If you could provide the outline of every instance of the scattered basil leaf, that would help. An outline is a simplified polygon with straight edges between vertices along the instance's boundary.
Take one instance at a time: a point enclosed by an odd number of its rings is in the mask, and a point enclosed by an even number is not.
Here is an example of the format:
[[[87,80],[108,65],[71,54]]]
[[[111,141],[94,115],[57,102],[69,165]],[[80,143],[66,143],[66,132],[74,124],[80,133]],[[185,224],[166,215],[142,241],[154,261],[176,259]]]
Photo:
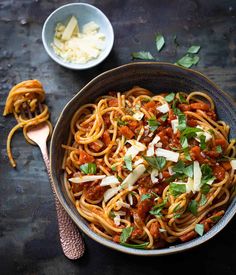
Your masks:
[[[140,51],[138,52],[133,52],[131,55],[133,59],[149,60],[153,60],[154,58],[150,52],[146,51]]]
[[[177,204],[173,210],[173,212],[175,212],[180,209],[180,204],[181,203]]]
[[[163,122],[167,120],[168,114],[166,114],[160,117],[160,118]]]
[[[112,171],[116,171],[117,169],[117,167],[115,166],[111,166]]]
[[[198,211],[197,212],[198,207],[198,203],[194,200],[191,200],[188,205],[188,209],[192,214],[196,216]]]
[[[155,131],[158,127],[160,124],[156,119],[157,118],[153,117],[147,120],[149,127],[151,131]]]
[[[169,188],[170,193],[175,197],[182,194],[182,193],[186,193],[186,185],[184,184],[177,184],[173,182],[174,183],[170,183]]]
[[[165,40],[162,34],[158,33],[160,34],[157,34],[155,39],[157,50],[160,52],[164,45],[165,44]]]
[[[153,207],[152,208],[149,212],[151,214],[156,216],[160,216],[162,215],[161,212],[162,210],[165,206],[167,202],[167,198],[165,198],[162,203],[158,204]]]
[[[196,65],[198,63],[199,59],[199,57],[197,55],[191,56],[188,54],[186,54],[186,55],[182,57],[182,58],[177,61],[177,64],[183,67],[189,68],[193,65]]]
[[[210,190],[210,186],[208,184],[204,184],[202,185],[200,190],[202,194],[206,195]]]
[[[173,215],[174,219],[177,219],[181,217],[182,213],[176,213]]]
[[[179,99],[180,103],[187,103],[186,98],[181,94],[179,94]]]
[[[193,65],[196,65],[198,63],[200,59],[198,55],[194,55],[192,58],[193,62]]]
[[[206,148],[206,136],[205,135],[201,135],[199,136],[200,142],[200,146],[201,150],[207,149]]]
[[[151,100],[151,99],[147,97],[144,97],[140,100],[143,102],[150,102]]]
[[[94,163],[86,163],[80,166],[80,170],[85,174],[89,174],[93,175],[96,174],[96,164]]]
[[[178,114],[178,124],[177,128],[181,131],[183,131],[187,126],[186,121],[186,117],[183,113],[179,113],[181,114]]]
[[[143,194],[141,197],[141,201],[143,201],[147,199],[150,199],[152,196],[152,194],[148,193],[147,194]]]
[[[186,136],[181,136],[180,138],[180,142],[183,149],[189,148],[188,147],[188,141]]]
[[[198,45],[192,45],[188,50],[187,52],[190,53],[194,54],[198,53],[201,47]]]
[[[185,137],[190,138],[195,137],[197,132],[202,132],[203,130],[198,128],[190,127],[186,127],[186,128],[181,134],[181,136],[187,136]]]
[[[122,244],[126,242],[129,237],[130,237],[132,233],[134,228],[132,227],[127,227],[123,229],[120,237],[120,243],[122,243]]]
[[[120,120],[119,118],[117,121],[117,125],[119,126],[123,126],[128,124],[128,122]]]
[[[178,102],[178,100],[176,99],[173,100],[172,108],[174,112],[175,115],[183,114],[182,113],[180,109],[176,107],[176,105]]]
[[[165,96],[164,100],[165,98],[165,102],[166,101],[169,103],[174,100],[175,96],[175,93],[171,93],[169,94],[166,96]]]
[[[222,148],[219,144],[217,147],[216,145],[216,152],[221,153],[222,153]]]
[[[201,206],[205,205],[207,201],[207,197],[203,194],[202,193],[201,198],[199,204],[199,206]]]
[[[191,177],[192,179],[193,175],[193,165],[190,165],[186,167],[185,166],[184,162],[181,159],[180,162],[179,160],[175,166],[173,166],[172,170],[176,173],[180,175],[186,175],[187,177]]]
[[[189,152],[188,148],[185,148],[184,151],[184,156],[186,160],[191,161],[192,160]]]
[[[114,211],[110,211],[109,216],[109,217],[114,219],[115,217]]]
[[[214,216],[210,218],[214,223],[218,222],[222,217],[223,216]]]
[[[149,242],[144,242],[146,243],[136,244],[122,243],[121,244],[121,245],[132,248],[138,249],[142,249],[148,246],[149,244]]]
[[[148,163],[148,164],[154,168],[159,170],[159,171],[163,169],[165,167],[166,163],[166,158],[162,157],[163,156],[157,157],[158,156],[154,157],[144,156],[143,157]]]
[[[195,227],[195,232],[199,234],[201,237],[203,235],[204,231],[204,225],[202,224],[196,224]]]
[[[184,171],[183,171],[186,176],[193,178],[193,165],[192,164],[184,168]]]
[[[132,156],[130,155],[128,155],[124,157],[125,165],[128,170],[130,171],[134,170],[132,168]]]
[[[216,178],[213,176],[213,172],[211,167],[207,164],[203,164],[202,166],[201,164],[201,170],[202,174],[201,183],[202,185],[206,184],[210,181],[214,180]]]

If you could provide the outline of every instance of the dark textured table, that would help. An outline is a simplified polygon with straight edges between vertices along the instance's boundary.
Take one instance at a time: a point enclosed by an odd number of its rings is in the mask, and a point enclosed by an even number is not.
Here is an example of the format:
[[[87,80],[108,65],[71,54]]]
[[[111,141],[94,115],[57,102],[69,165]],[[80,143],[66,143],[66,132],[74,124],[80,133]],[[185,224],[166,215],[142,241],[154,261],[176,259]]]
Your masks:
[[[86,71],[72,71],[62,68],[49,58],[44,50],[41,39],[41,33],[43,22],[52,11],[68,1],[60,1],[0,0],[0,81],[1,85],[0,112],[2,113],[9,89],[16,83],[26,79],[37,78],[42,82],[47,93],[47,102],[51,111],[51,121],[55,123],[65,103],[82,87],[95,76],[106,70],[132,61],[129,54],[134,51],[148,50],[160,61],[174,62],[184,54],[191,44],[201,44],[200,61],[196,69],[206,74],[222,88],[236,98],[236,0],[228,1],[201,0],[189,1],[169,1],[165,0],[153,1],[132,0],[122,1],[116,0],[86,1],[101,9],[110,19],[114,28],[115,36],[114,48],[108,58],[96,68]],[[1,151],[0,162],[0,274],[124,274],[176,274],[177,270],[184,274],[197,270],[202,274],[236,274],[236,227],[234,218],[227,227],[212,240],[196,249],[172,256],[144,258],[122,254],[102,246],[85,236],[86,253],[80,260],[73,262],[64,257],[59,242],[54,203],[45,168],[38,148],[27,144],[20,131],[14,137],[12,145],[13,154],[18,164],[16,170],[10,167],[6,154],[6,142],[7,134],[15,123],[15,119],[11,116],[6,118],[0,116],[0,147]],[[166,45],[161,53],[156,52],[154,38],[157,32],[163,33],[166,39]],[[174,42],[173,35],[177,35],[178,48]]]

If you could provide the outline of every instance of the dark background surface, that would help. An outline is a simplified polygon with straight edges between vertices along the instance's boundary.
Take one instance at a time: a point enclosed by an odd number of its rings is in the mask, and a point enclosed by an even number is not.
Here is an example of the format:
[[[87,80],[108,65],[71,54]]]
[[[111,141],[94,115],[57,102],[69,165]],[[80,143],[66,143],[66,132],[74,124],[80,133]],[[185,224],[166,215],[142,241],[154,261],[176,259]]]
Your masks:
[[[116,0],[86,1],[101,9],[109,18],[114,28],[115,40],[112,52],[104,62],[95,68],[87,71],[71,71],[59,66],[46,55],[41,40],[41,32],[44,21],[53,10],[69,2],[61,1],[0,0],[0,113],[2,113],[7,95],[11,86],[25,79],[37,78],[42,82],[47,93],[47,103],[51,111],[51,119],[54,124],[66,102],[93,77],[106,70],[132,61],[129,54],[134,51],[148,50],[159,60],[173,63],[181,57],[192,44],[198,44],[202,46],[200,53],[200,61],[196,69],[204,73],[236,99],[236,1],[197,0],[193,1],[120,1]],[[144,258],[122,254],[111,250],[96,243],[85,236],[86,248],[85,256],[74,263],[63,256],[60,245],[53,199],[44,165],[38,148],[27,144],[20,130],[14,137],[12,145],[14,156],[17,162],[17,169],[11,169],[6,154],[6,142],[7,134],[16,122],[12,116],[5,118],[0,115],[0,274],[119,274],[174,274],[178,271],[185,275],[197,271],[202,274],[236,274],[236,227],[234,218],[227,227],[212,240],[196,249],[172,256]],[[156,32],[162,32],[167,43],[161,53],[156,52],[154,39]],[[172,39],[177,34],[178,48]]]

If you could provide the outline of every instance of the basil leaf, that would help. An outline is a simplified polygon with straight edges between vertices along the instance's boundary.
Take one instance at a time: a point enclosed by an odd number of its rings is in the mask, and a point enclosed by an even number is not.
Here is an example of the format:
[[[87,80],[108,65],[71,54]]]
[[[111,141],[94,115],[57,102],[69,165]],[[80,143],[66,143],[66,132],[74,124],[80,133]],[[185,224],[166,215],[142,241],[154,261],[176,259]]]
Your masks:
[[[177,173],[181,173],[182,174],[185,167],[185,165],[183,161],[181,160],[179,161],[178,161],[176,165],[172,167],[173,172]]]
[[[178,124],[177,128],[181,131],[182,131],[187,127],[186,120],[186,116],[182,113],[180,114],[178,114]]]
[[[214,181],[215,177],[213,176],[213,172],[211,167],[209,165],[205,164],[204,164],[202,165],[201,166],[201,170],[202,174],[201,183],[202,185],[206,184],[210,181]]]
[[[216,145],[216,152],[221,153],[222,153],[222,148],[219,144],[217,147]]]
[[[141,197],[141,201],[143,201],[147,199],[149,199],[153,196],[151,194],[147,193],[148,194],[143,194]]]
[[[130,155],[128,155],[124,157],[125,165],[128,170],[130,171],[134,170],[132,168],[132,156]]]
[[[188,147],[188,141],[186,136],[181,136],[180,138],[180,142],[183,149],[189,148]]]
[[[140,51],[138,52],[133,52],[131,55],[133,59],[149,60],[153,60],[154,58],[150,52],[144,51]]]
[[[112,171],[116,171],[117,170],[116,166],[111,166]]]
[[[184,155],[185,159],[191,161],[192,160],[189,152],[188,148],[185,148],[184,153]]]
[[[202,224],[196,224],[195,227],[195,232],[199,234],[201,237],[203,235],[204,231],[204,225]]]
[[[180,218],[182,214],[183,213],[177,213],[173,215],[174,219]]]
[[[165,206],[167,202],[167,198],[165,198],[162,203],[158,204],[153,207],[152,208],[149,212],[151,214],[156,216],[160,216],[162,215],[161,212],[162,210]]]
[[[119,126],[123,126],[128,124],[128,122],[120,120],[119,118],[117,121],[117,125]]]
[[[182,193],[186,193],[186,185],[184,184],[177,184],[173,182],[174,183],[170,183],[169,188],[170,193],[175,197],[182,194]]]
[[[190,166],[185,167],[183,172],[184,172],[185,175],[189,177],[193,178],[193,165],[188,165]]]
[[[190,53],[194,54],[198,53],[201,47],[198,45],[192,45],[188,50],[187,52]]]
[[[131,244],[125,243],[121,243],[121,245],[132,248],[138,249],[142,249],[148,246],[149,244],[149,242],[144,242],[146,243],[136,244]]]
[[[177,99],[174,99],[172,106],[172,108],[174,112],[175,115],[183,114],[180,110],[180,109],[176,107],[176,105],[178,101]]]
[[[208,184],[204,184],[202,185],[200,190],[202,194],[206,195],[210,190],[210,186]]]
[[[127,227],[123,229],[120,237],[120,243],[122,243],[122,244],[126,242],[129,237],[130,237],[132,233],[134,228],[132,227]]]
[[[179,94],[179,99],[180,103],[187,103],[186,98],[181,94]]]
[[[165,40],[162,34],[157,34],[155,39],[157,50],[160,52],[163,47],[165,43]]]
[[[207,197],[203,194],[202,193],[201,198],[199,204],[199,206],[201,206],[205,205],[207,201]]]
[[[189,202],[188,209],[192,214],[196,216],[197,214],[198,203],[194,200],[192,200]]]
[[[201,132],[204,130],[197,128],[191,127],[187,127],[181,134],[181,136],[186,136],[188,138],[195,137],[197,132]]]
[[[196,65],[199,61],[199,57],[197,55],[191,56],[188,54],[186,54],[186,55],[182,57],[182,58],[177,61],[177,64],[183,67],[189,68],[193,65]]]
[[[166,114],[160,117],[160,118],[163,122],[167,120],[168,114]]]
[[[218,222],[220,219],[221,218],[223,217],[221,216],[214,216],[210,218],[214,223]]]
[[[164,100],[165,98],[165,102],[166,101],[169,103],[174,100],[175,96],[175,93],[171,93],[169,94],[166,96],[165,96]]]
[[[163,169],[165,167],[166,163],[166,158],[162,157],[163,156],[157,157],[158,156],[154,157],[144,156],[143,157],[148,163],[148,164],[154,168],[159,170],[159,171]]]
[[[172,169],[174,172],[180,174],[178,175],[183,175],[183,174],[187,176],[192,178],[193,176],[193,165],[190,165],[186,167],[185,166],[184,162],[181,160],[177,162],[177,163]]]
[[[111,218],[115,218],[115,216],[114,211],[110,211],[109,216]]]
[[[80,166],[80,170],[85,174],[92,174],[92,175],[96,174],[96,164],[94,163],[86,163]]]
[[[200,146],[201,150],[207,149],[206,148],[206,136],[205,135],[201,135],[199,136],[200,142]]]
[[[151,131],[155,131],[158,127],[160,124],[156,119],[155,117],[148,119],[147,121]]]

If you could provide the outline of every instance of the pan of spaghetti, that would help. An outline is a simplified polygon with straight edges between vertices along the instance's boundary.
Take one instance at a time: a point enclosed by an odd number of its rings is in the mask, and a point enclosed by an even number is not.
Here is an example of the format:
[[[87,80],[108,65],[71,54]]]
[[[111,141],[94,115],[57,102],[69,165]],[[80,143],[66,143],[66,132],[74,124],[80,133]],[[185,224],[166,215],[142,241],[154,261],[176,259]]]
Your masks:
[[[209,239],[222,229],[233,216],[235,212],[236,160],[235,140],[232,131],[235,127],[235,107],[228,97],[204,76],[196,72],[165,63],[134,63],[111,70],[97,77],[81,90],[67,105],[58,121],[53,134],[51,148],[51,166],[53,177],[57,187],[57,194],[61,202],[72,218],[83,231],[95,240],[112,248],[128,253],[140,255],[159,255],[177,252],[193,247]]]

